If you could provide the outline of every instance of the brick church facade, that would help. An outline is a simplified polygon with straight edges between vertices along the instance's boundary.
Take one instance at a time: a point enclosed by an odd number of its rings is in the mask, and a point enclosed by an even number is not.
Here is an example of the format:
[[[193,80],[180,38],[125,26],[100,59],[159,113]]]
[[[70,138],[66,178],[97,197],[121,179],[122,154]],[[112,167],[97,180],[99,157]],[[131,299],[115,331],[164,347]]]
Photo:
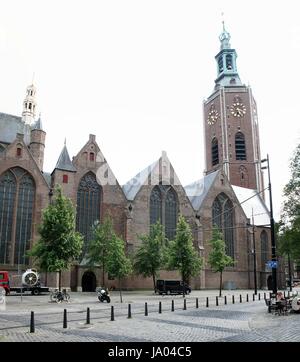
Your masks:
[[[220,38],[221,48],[216,57],[218,72],[214,90],[203,104],[204,145],[206,168],[203,178],[185,187],[181,183],[165,151],[159,159],[139,173],[123,187],[118,182],[100,149],[95,135],[91,135],[82,148],[71,160],[65,144],[62,149],[55,168],[51,173],[44,172],[43,165],[46,136],[40,116],[36,121],[35,85],[28,86],[21,117],[0,113],[0,269],[9,271],[13,276],[29,267],[32,261],[24,254],[38,239],[37,227],[41,221],[43,211],[51,201],[55,185],[60,184],[64,194],[71,199],[76,210],[76,229],[84,235],[84,251],[87,251],[89,241],[92,237],[91,227],[96,220],[102,221],[106,215],[111,215],[116,233],[125,241],[127,253],[133,253],[141,242],[138,236],[149,232],[150,225],[159,219],[165,227],[166,235],[170,240],[174,237],[178,215],[183,214],[190,226],[193,234],[195,250],[205,259],[204,267],[200,274],[190,281],[193,288],[218,288],[219,276],[212,272],[207,262],[213,223],[223,231],[227,253],[235,259],[235,265],[226,269],[223,278],[225,284],[240,288],[253,288],[254,241],[255,243],[258,287],[267,288],[272,272],[266,268],[266,262],[271,256],[269,213],[264,201],[263,185],[256,104],[250,88],[241,83],[236,66],[236,51],[230,47],[230,35],[224,28]],[[102,274],[99,268],[89,269],[84,257],[74,264],[69,271],[63,273],[63,286],[75,290],[90,291],[101,284]],[[125,288],[152,288],[152,280],[131,274],[124,282]],[[178,273],[161,270],[160,278],[179,278]],[[49,274],[46,281],[49,286],[56,286],[56,274]],[[106,279],[109,286],[117,286],[116,280]]]

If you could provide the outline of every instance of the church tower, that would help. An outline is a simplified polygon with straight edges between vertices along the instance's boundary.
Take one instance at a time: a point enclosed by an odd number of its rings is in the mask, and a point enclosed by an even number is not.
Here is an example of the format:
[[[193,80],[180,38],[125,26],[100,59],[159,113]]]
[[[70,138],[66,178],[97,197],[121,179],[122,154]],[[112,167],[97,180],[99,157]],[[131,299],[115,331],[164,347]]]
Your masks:
[[[213,93],[204,101],[203,105],[204,119],[205,151],[206,167],[205,174],[207,174],[221,168],[227,176],[231,184],[247,188],[256,189],[262,192],[263,186],[262,172],[260,166],[261,159],[258,126],[256,103],[250,87],[242,84],[238,73],[236,64],[237,54],[235,50],[231,48],[230,41],[230,34],[226,31],[223,21],[223,30],[219,38],[221,43],[219,52],[215,57],[217,65],[217,76]]]
[[[32,84],[27,87],[26,91],[26,95],[24,100],[23,105],[22,119],[26,124],[33,125],[34,121],[35,121],[36,109],[36,100],[35,98],[36,90],[35,86]]]

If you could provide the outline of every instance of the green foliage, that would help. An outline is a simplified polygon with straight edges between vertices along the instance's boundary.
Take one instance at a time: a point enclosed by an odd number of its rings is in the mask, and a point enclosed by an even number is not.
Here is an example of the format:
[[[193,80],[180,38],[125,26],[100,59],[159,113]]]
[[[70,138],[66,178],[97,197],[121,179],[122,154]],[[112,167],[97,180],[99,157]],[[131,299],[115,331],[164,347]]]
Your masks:
[[[187,283],[190,277],[195,276],[199,273],[202,267],[203,261],[196,251],[193,245],[193,237],[188,223],[187,223],[182,215],[180,215],[177,225],[176,231],[176,235],[175,240],[169,242],[168,255],[168,269],[173,270],[179,270],[183,281]]]
[[[133,262],[133,266],[136,273],[143,275],[143,277],[153,277],[154,288],[155,290],[155,279],[158,275],[158,271],[162,268],[165,258],[165,235],[163,227],[158,220],[156,224],[151,225],[150,229],[150,233],[139,237],[142,242],[134,256]]]
[[[214,227],[213,230],[212,235],[212,239],[210,240],[211,250],[211,251],[208,258],[208,262],[214,272],[222,272],[226,268],[225,267],[233,265],[234,263],[233,259],[230,256],[226,255],[226,248],[225,243],[223,239],[222,233],[219,231],[217,227]]]
[[[290,255],[294,260],[300,259],[300,185],[300,143],[296,149],[290,164],[291,176],[290,180],[284,188],[284,199],[282,219],[279,225],[278,240],[279,238],[279,253],[283,255]]]
[[[111,241],[110,246],[107,257],[107,270],[110,275],[114,277],[119,279],[123,278],[132,272],[132,266],[130,261],[127,257],[125,253],[125,248],[124,241],[120,238],[114,234],[113,235]]]
[[[101,225],[98,220],[93,227],[93,238],[89,244],[88,257],[88,261],[91,266],[97,266],[102,267],[105,272],[106,270],[106,264],[107,256],[114,233],[111,217],[107,216]]]
[[[28,255],[33,257],[41,270],[49,272],[67,270],[71,263],[79,257],[81,253],[83,244],[83,238],[81,234],[75,231],[75,212],[71,200],[62,195],[61,187],[57,187],[55,191],[56,195],[52,203],[44,210],[41,224],[38,229],[41,238],[38,241],[28,254]]]

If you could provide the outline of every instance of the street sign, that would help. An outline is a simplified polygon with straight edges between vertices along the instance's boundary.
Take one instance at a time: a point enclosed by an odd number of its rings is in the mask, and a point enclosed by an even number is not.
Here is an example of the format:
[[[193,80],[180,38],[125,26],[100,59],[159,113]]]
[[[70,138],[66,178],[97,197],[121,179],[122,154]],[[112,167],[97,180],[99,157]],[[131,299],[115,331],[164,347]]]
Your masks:
[[[271,268],[277,268],[278,266],[278,262],[276,261],[271,261],[273,260],[267,262],[267,266]]]

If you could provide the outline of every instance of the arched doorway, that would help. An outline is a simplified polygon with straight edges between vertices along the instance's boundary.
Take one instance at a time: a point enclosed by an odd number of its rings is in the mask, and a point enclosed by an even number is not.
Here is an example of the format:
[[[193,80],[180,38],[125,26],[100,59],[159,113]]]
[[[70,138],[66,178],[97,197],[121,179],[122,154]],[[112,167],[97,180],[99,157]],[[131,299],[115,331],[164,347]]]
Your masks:
[[[96,288],[96,278],[95,274],[91,271],[87,271],[83,274],[82,279],[82,291],[85,292],[95,292]]]
[[[267,279],[267,284],[268,290],[273,290],[273,286],[272,277],[270,274]]]

